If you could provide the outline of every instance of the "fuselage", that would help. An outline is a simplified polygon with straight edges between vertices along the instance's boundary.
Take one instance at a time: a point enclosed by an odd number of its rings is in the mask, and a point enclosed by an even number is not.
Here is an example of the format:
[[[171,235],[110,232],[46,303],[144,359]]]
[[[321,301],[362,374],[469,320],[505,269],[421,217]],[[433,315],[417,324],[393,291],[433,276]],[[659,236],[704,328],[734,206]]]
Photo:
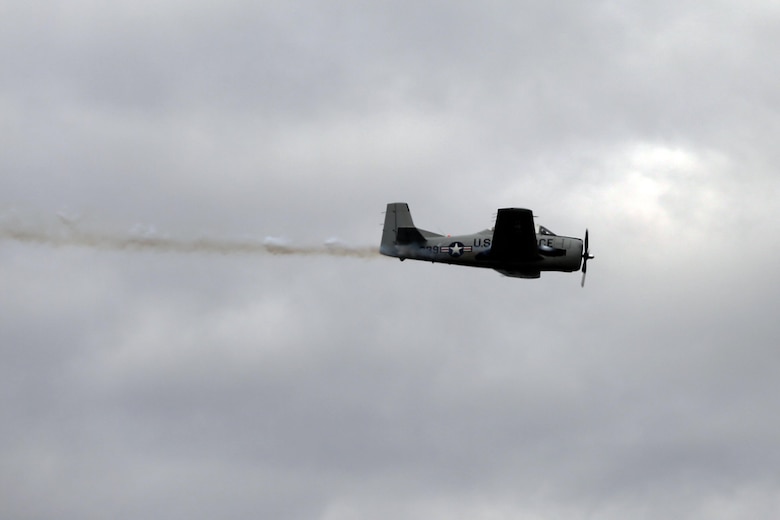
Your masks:
[[[427,236],[424,243],[397,244],[383,247],[380,253],[402,259],[410,259],[495,269],[509,276],[536,277],[541,271],[554,271],[571,272],[579,270],[582,261],[583,241],[577,238],[541,233],[536,234],[539,256],[531,261],[498,261],[492,258],[490,254],[493,237],[493,230],[485,230],[475,234],[455,236]]]

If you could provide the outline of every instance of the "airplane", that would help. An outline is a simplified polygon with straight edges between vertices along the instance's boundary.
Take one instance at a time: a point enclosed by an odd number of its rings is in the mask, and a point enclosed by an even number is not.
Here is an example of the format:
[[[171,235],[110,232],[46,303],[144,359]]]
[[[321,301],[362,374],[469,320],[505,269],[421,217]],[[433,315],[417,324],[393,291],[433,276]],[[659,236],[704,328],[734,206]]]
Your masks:
[[[380,254],[405,260],[409,259],[493,269],[508,277],[532,279],[540,278],[541,272],[553,271],[570,272],[581,270],[583,288],[587,269],[587,260],[595,258],[589,253],[587,228],[584,239],[557,235],[543,226],[535,227],[533,213],[530,209],[514,208],[499,208],[494,228],[467,235],[446,236],[415,227],[407,202],[387,203]]]

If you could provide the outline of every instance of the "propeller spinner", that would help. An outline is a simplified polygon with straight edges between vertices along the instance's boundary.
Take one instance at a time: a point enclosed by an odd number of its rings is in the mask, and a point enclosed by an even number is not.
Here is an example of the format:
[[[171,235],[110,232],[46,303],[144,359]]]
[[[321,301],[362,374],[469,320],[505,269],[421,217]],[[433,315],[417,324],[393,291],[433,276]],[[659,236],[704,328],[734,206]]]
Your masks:
[[[581,267],[582,274],[581,287],[584,287],[586,273],[587,271],[587,260],[596,258],[590,254],[589,249],[589,244],[588,231],[586,228],[582,258],[583,259],[582,268]]]

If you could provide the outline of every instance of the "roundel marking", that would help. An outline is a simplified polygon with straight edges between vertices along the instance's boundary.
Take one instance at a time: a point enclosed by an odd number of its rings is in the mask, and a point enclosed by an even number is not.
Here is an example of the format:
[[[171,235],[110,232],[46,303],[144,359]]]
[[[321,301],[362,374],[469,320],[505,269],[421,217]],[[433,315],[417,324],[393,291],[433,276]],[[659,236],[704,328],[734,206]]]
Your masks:
[[[449,255],[453,257],[459,257],[465,252],[471,249],[470,247],[466,247],[463,243],[457,241],[450,244],[448,248]]]

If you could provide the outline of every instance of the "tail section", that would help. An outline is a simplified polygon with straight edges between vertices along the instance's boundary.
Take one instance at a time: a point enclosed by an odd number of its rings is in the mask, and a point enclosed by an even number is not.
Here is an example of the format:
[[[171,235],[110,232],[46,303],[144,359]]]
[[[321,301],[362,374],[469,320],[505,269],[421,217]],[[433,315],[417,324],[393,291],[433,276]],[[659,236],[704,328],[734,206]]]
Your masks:
[[[386,210],[384,227],[380,249],[380,253],[390,256],[398,256],[396,249],[396,245],[417,244],[424,243],[426,239],[423,233],[431,234],[415,228],[407,203],[389,203]]]

